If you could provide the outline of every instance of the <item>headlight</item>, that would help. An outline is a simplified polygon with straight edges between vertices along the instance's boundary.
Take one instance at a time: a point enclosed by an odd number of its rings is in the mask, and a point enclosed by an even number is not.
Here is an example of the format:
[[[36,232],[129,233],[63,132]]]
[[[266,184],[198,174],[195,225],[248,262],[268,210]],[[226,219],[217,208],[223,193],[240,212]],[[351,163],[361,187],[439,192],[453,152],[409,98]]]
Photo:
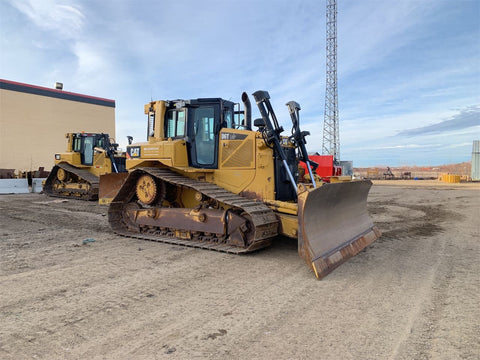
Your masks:
[[[59,154],[55,154],[55,160],[60,160],[61,159],[61,155]]]

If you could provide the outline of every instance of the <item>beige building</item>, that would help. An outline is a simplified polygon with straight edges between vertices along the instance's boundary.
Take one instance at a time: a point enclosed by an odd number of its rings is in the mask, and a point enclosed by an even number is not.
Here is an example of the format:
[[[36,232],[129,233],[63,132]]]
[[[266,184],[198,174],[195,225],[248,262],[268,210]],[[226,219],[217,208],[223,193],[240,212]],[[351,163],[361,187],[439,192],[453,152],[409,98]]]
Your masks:
[[[33,171],[43,167],[48,171],[54,166],[54,154],[65,151],[67,146],[65,134],[69,132],[108,133],[110,137],[115,138],[115,101],[107,99],[90,96],[0,79],[0,169],[12,169],[24,171]]]

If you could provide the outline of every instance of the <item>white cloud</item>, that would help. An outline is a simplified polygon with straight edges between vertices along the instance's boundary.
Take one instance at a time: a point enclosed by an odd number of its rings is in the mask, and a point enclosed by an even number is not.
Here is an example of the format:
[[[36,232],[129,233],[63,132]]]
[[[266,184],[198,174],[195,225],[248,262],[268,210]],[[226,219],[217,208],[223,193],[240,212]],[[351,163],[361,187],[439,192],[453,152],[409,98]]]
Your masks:
[[[231,2],[185,0],[156,2],[141,0],[134,2],[40,0],[12,0],[0,4],[0,11],[3,15],[0,40],[2,77],[34,84],[51,86],[55,81],[63,81],[67,90],[115,99],[117,103],[117,135],[121,140],[128,132],[141,141],[145,136],[143,104],[151,99],[193,98],[218,96],[238,102],[242,91],[268,90],[278,119],[288,132],[291,126],[285,102],[295,100],[301,104],[301,128],[311,132],[307,146],[310,151],[321,151],[325,82],[325,2],[314,0],[278,0]],[[339,2],[339,93],[341,154],[359,161],[408,152],[428,161],[435,149],[446,157],[446,147],[471,141],[472,131],[449,132],[444,141],[430,134],[418,134],[411,138],[394,138],[398,132],[430,126],[452,117],[462,109],[479,103],[479,49],[475,42],[479,35],[478,20],[474,16],[479,10],[478,2],[446,0],[411,0],[393,1],[364,0]],[[252,100],[254,116],[259,112]],[[465,150],[460,145],[450,152]]]
[[[346,2],[340,2],[338,19],[339,65],[339,75],[345,76],[350,73],[357,72],[366,68],[370,68],[376,64],[381,63],[389,54],[413,40],[421,34],[415,31],[408,31],[426,21],[426,13],[432,11],[434,7],[439,5],[438,1],[428,0],[420,1],[397,1],[393,3],[389,1],[368,1]]]
[[[80,6],[70,3],[65,5],[65,2],[58,0],[11,0],[10,4],[24,14],[37,26],[42,29],[56,32],[59,37],[71,37],[77,35],[81,30],[83,26],[85,18],[81,10]]]
[[[73,51],[76,56],[78,60],[78,71],[80,75],[101,75],[101,72],[106,71],[108,67],[107,62],[106,54],[103,53],[102,49],[98,48],[95,44],[83,42],[76,42],[73,48]]]
[[[406,149],[427,148],[431,148],[440,146],[442,144],[399,144],[401,145],[387,146],[375,146],[363,148],[363,150],[378,150],[397,149]]]
[[[408,137],[436,133],[447,134],[464,129],[469,129],[476,126],[480,126],[480,106],[470,106],[453,115],[453,116],[447,119],[443,119],[439,122],[429,125],[424,125],[410,129],[406,129],[399,132],[398,136],[404,136]]]

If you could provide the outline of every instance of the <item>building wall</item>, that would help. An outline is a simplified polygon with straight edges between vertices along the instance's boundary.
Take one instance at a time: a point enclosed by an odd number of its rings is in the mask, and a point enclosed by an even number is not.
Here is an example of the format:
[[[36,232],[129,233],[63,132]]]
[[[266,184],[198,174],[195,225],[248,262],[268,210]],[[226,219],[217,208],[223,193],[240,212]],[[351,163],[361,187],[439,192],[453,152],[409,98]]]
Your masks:
[[[54,164],[54,154],[65,151],[67,147],[65,133],[76,132],[108,133],[111,137],[115,138],[115,101],[106,99],[14,82],[0,79],[0,169],[14,169],[23,171],[36,170],[40,167],[50,170]]]

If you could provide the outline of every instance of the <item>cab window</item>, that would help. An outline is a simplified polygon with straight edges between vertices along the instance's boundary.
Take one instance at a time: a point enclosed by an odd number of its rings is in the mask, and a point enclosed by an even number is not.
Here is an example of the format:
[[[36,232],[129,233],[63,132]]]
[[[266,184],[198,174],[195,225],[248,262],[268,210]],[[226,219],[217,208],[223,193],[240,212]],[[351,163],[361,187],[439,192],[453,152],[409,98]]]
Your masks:
[[[93,158],[94,142],[94,138],[90,136],[84,138],[84,159],[83,163],[86,165],[92,165],[93,163]]]
[[[82,138],[80,137],[76,137],[75,135],[73,142],[73,151],[76,152],[81,152],[82,148]]]
[[[182,109],[181,111],[177,110],[169,110],[167,113],[165,134],[167,138],[177,138],[185,136],[185,113]]]
[[[224,116],[225,126],[228,128],[235,128],[235,123],[234,123],[232,111],[230,109],[226,109],[224,112]]]
[[[106,146],[105,141],[103,137],[99,137],[96,142],[96,147],[102,148],[106,148]]]
[[[216,145],[215,128],[214,107],[205,107],[197,109],[196,108],[194,120],[195,143],[195,147],[197,158],[197,163],[200,165],[213,165],[215,161],[215,153]]]

